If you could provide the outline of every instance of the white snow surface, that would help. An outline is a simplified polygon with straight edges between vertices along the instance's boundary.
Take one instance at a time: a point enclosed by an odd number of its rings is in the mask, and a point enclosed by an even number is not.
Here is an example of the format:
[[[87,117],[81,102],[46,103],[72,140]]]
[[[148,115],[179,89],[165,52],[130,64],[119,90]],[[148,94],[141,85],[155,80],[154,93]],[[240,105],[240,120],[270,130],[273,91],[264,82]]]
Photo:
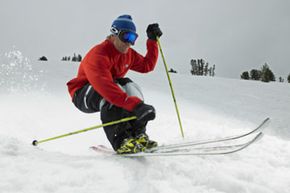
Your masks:
[[[39,140],[100,124],[99,113],[91,114],[85,114],[77,110],[72,103],[65,84],[77,74],[78,63],[72,63],[56,61],[41,62],[29,60],[18,51],[13,51],[0,54],[0,120],[0,192],[7,193],[93,193],[98,192],[115,193],[131,192],[148,193],[185,193],[189,192],[208,193],[286,193],[290,191],[290,84],[273,82],[267,83],[230,79],[206,77],[200,77],[178,74],[171,74],[174,89],[184,129],[185,139],[182,139],[169,86],[161,58],[154,72],[145,75],[133,72],[127,73],[129,77],[142,87],[146,103],[154,105],[157,111],[157,118],[148,124],[147,131],[150,137],[156,140],[161,144],[167,144],[190,140],[198,140],[233,135],[248,131],[256,126],[266,117],[271,117],[271,123],[265,131],[265,135],[261,140],[244,150],[235,154],[218,156],[191,156],[128,158],[111,155],[99,154],[89,149],[90,146],[101,144],[110,146],[102,129],[95,130],[40,144],[37,148],[30,144],[35,139]]]

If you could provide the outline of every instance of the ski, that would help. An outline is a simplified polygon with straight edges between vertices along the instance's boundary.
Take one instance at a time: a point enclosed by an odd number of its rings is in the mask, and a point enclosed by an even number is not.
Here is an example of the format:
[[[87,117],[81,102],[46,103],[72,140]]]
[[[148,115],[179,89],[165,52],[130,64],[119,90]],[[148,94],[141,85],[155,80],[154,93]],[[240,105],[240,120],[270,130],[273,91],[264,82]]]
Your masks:
[[[211,150],[207,148],[200,148],[199,150],[195,149],[191,150],[192,151],[185,152],[179,151],[177,150],[173,152],[167,151],[169,152],[144,152],[133,154],[118,154],[118,156],[129,157],[145,157],[164,156],[181,156],[196,155],[200,156],[215,155],[222,155],[231,154],[242,150],[246,148],[255,142],[262,138],[263,134],[264,133],[260,132],[253,138],[246,143],[242,145],[233,146],[233,148],[227,148],[223,150]],[[218,148],[220,147],[216,147],[214,148]]]
[[[125,154],[119,155],[115,153],[112,149],[105,146],[104,145],[92,146],[91,149],[97,152],[111,155],[115,155],[128,157],[155,156],[163,156],[186,155],[218,155],[234,153],[246,148],[247,147],[262,137],[263,135],[262,131],[269,125],[270,119],[271,118],[267,118],[254,129],[246,133],[238,135],[232,136],[213,139],[196,141],[192,141],[181,143],[165,145],[160,146],[145,151],[145,152],[134,154]],[[247,141],[242,143],[238,143],[240,140]],[[250,138],[253,134],[255,137]]]
[[[216,152],[221,150],[226,151],[224,150],[229,150],[237,148],[239,148],[246,145],[248,142],[244,143],[235,144],[227,145],[220,145],[202,146],[188,146],[180,148],[164,149],[157,151],[145,151],[145,153],[166,153],[171,152],[169,153],[176,152],[184,152],[201,151],[205,152],[214,151]]]
[[[95,146],[89,147],[93,150],[99,153],[105,154],[108,155],[112,155],[128,157],[137,157],[158,156],[167,156],[188,155],[221,155],[234,153],[242,150],[262,138],[263,134],[264,133],[260,132],[251,139],[248,141],[242,144],[224,145],[220,145],[208,147],[195,147],[184,149],[170,149],[157,152],[158,151],[152,152],[144,152],[133,154],[116,154],[112,149],[102,145]]]
[[[152,152],[159,151],[165,149],[170,149],[186,147],[190,146],[190,147],[194,146],[198,146],[210,144],[220,143],[222,142],[235,141],[235,140],[244,138],[252,134],[260,132],[269,125],[270,121],[270,118],[265,118],[267,119],[263,120],[261,124],[259,125],[254,129],[246,133],[238,135],[225,137],[221,138],[211,139],[199,141],[193,141],[181,143],[174,144],[162,145],[152,149],[148,150],[148,152]]]

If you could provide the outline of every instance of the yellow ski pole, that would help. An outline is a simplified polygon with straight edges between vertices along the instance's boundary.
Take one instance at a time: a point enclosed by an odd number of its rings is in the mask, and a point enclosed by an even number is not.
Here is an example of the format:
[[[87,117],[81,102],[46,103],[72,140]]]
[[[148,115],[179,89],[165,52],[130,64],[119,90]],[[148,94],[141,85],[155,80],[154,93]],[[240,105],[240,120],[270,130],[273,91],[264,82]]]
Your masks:
[[[172,97],[174,102],[177,115],[180,128],[182,137],[184,138],[184,134],[182,125],[180,115],[177,104],[173,88],[171,79],[168,71],[168,67],[166,63],[164,55],[162,50],[161,45],[159,38],[160,37],[156,37],[159,48],[163,61],[167,77],[168,78],[169,84],[171,91]]]
[[[133,117],[129,117],[114,121],[110,122],[95,126],[91,127],[76,131],[61,135],[45,139],[41,140],[34,140],[32,143],[32,145],[37,146],[38,144],[43,143],[49,141],[50,141],[61,138],[73,135],[88,131],[103,127],[117,124],[125,122],[136,119],[138,117],[134,116],[131,116]]]

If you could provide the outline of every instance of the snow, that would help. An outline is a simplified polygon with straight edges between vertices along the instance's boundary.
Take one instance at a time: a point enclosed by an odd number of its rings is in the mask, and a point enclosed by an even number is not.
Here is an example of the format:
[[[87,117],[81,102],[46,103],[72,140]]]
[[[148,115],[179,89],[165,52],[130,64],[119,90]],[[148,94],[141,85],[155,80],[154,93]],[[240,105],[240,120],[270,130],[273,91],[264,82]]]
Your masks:
[[[290,84],[273,82],[267,83],[230,79],[206,77],[195,77],[183,74],[171,74],[174,89],[182,120],[186,140],[196,140],[233,135],[248,131],[254,127],[267,117],[271,117],[271,124],[265,131],[265,135],[259,142],[236,154],[221,156],[192,156],[129,158],[98,154],[88,148],[93,145],[103,144],[109,146],[103,131],[99,129],[41,144],[37,147],[32,146],[31,142],[35,139],[39,140],[100,124],[99,114],[84,114],[77,110],[71,102],[65,83],[73,77],[77,71],[78,63],[72,63],[57,61],[42,62],[38,61],[31,61],[22,55],[20,51],[14,50],[0,54],[0,107],[0,158],[0,192],[11,193],[23,192],[28,193],[58,193],[69,192],[73,193],[114,192],[166,193],[185,192],[214,193],[286,193],[290,192],[290,105]],[[154,105],[157,110],[157,119],[148,124],[148,134],[162,145],[182,141],[174,106],[161,59],[154,72],[145,75],[131,72],[127,75],[142,87],[146,103]]]

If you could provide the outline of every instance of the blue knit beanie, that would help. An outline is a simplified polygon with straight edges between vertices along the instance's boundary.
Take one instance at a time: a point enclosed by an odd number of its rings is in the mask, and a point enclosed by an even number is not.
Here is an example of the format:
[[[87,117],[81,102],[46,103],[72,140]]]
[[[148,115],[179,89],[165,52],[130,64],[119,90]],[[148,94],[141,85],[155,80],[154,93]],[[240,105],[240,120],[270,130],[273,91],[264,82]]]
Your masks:
[[[116,28],[118,31],[123,30],[128,30],[136,33],[136,27],[132,20],[132,17],[129,15],[122,15],[120,16],[116,19],[113,21],[111,28],[111,32],[114,33],[115,33],[113,29],[112,31],[112,28]]]

